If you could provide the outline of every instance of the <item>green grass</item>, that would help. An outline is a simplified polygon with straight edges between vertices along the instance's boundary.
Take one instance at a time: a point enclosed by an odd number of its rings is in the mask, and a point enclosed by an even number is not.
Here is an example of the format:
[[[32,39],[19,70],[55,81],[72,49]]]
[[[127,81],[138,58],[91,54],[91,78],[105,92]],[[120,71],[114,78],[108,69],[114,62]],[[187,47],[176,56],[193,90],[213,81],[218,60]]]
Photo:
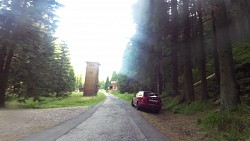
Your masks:
[[[92,106],[99,103],[105,99],[106,97],[103,93],[99,92],[97,96],[91,97],[84,97],[82,96],[82,92],[73,92],[70,96],[62,98],[48,97],[44,97],[40,98],[43,100],[40,102],[35,102],[31,99],[26,100],[26,102],[24,103],[20,103],[15,100],[9,101],[6,102],[6,108],[13,108],[38,109],[55,108],[68,107],[87,106]]]
[[[203,128],[204,131],[207,132],[207,139],[216,140],[239,141],[243,141],[248,140],[250,139],[250,110],[248,105],[242,104],[240,105],[239,110],[240,111],[234,112],[224,112],[218,111],[218,105],[215,105],[212,101],[202,102],[198,100],[193,102],[189,104],[182,103],[178,103],[178,99],[176,98],[172,98],[166,97],[162,99],[163,101],[163,108],[166,109],[170,110],[175,113],[178,113],[187,115],[196,114],[200,112],[204,112],[208,113],[206,116],[201,119],[198,119],[197,122],[198,126]],[[127,93],[123,94],[119,93],[119,91],[113,91],[109,93],[111,93],[121,99],[129,103],[130,103],[132,98],[135,95]]]
[[[218,140],[237,141],[242,141],[249,140],[250,138],[250,112],[249,106],[243,105],[241,105],[238,112],[224,112],[220,111],[213,112],[215,111],[210,112],[202,119],[198,120],[198,124],[202,127],[203,127],[210,137],[214,138],[214,140]]]
[[[241,63],[237,65],[240,66],[244,64],[250,63],[250,43],[237,43],[232,46],[234,46],[233,49],[233,54],[234,60],[235,60],[239,63]]]
[[[112,91],[111,93],[121,99],[129,103],[131,103],[131,101],[134,96],[134,94],[126,93],[122,94],[118,92],[120,91]]]
[[[219,105],[214,104],[212,101],[202,102],[198,100],[193,102],[189,104],[183,103],[178,103],[178,99],[176,98],[172,98],[167,97],[163,98],[163,108],[171,111],[174,113],[178,113],[186,115],[197,114],[200,112],[207,113],[203,118],[197,120],[197,124],[206,132],[207,132],[207,137],[212,140],[241,141],[249,140],[250,138],[250,106],[242,103],[239,107],[239,110],[234,112],[224,112],[217,110],[219,109]]]
[[[206,102],[202,102],[198,100],[193,102],[189,104],[185,103],[178,103],[178,99],[176,98],[171,98],[167,97],[162,99],[163,101],[163,109],[167,109],[172,111],[174,113],[179,113],[187,115],[191,115],[196,113],[199,112],[205,111],[211,109],[215,108],[214,107],[214,106],[211,101]]]
[[[195,113],[203,111],[207,109],[211,109],[213,104],[210,102],[205,102],[197,101],[190,103],[192,104],[188,104],[182,103],[184,104],[179,104],[177,99],[175,98],[169,98],[167,97],[162,99],[163,101],[163,108],[166,109],[173,111],[175,113],[179,113],[187,115],[195,114]],[[122,94],[118,92],[120,91],[113,91],[109,92],[121,99],[129,103],[131,103],[131,101],[134,96],[134,94],[126,93]]]

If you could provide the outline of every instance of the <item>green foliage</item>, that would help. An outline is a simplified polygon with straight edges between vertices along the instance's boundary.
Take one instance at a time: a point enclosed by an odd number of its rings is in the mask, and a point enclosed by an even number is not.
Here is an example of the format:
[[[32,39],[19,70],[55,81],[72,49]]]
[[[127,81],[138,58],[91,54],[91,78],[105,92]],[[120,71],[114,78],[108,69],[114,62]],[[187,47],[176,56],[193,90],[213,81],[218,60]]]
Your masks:
[[[80,92],[75,92],[70,95],[65,97],[55,98],[57,97],[41,97],[41,98],[40,102],[29,99],[24,102],[26,103],[22,103],[15,101],[17,100],[12,100],[7,102],[6,105],[7,108],[18,108],[39,109],[54,108],[67,107],[86,106],[92,106],[104,100],[106,97],[103,93],[99,92],[97,96],[91,97],[83,97],[83,94]]]
[[[165,109],[169,109],[170,110],[176,106],[177,104],[178,106],[178,102],[177,98],[164,97],[163,99],[162,97],[163,107]]]
[[[118,75],[115,70],[112,74],[111,80],[109,81],[117,81],[118,79]]]
[[[222,8],[217,9],[212,6],[223,7],[224,0],[206,2],[202,4],[203,18],[199,18],[197,15],[198,1],[190,1],[189,7],[186,15],[190,15],[187,20],[183,18],[185,10],[184,0],[177,3],[178,10],[177,21],[173,23],[174,19],[172,19],[173,15],[172,8],[172,1],[150,1],[138,0],[133,7],[133,15],[136,26],[136,34],[133,36],[124,53],[122,69],[123,76],[119,79],[120,88],[121,92],[127,92],[133,89],[133,84],[129,83],[129,78],[138,81],[142,84],[151,88],[156,88],[161,82],[163,86],[168,86],[170,81],[171,76],[169,74],[171,68],[172,62],[169,63],[171,51],[167,48],[178,47],[179,71],[179,78],[183,76],[184,62],[183,58],[188,55],[183,48],[187,44],[184,42],[185,38],[185,33],[189,28],[185,26],[185,21],[190,21],[191,33],[191,37],[188,43],[194,43],[199,40],[197,37],[200,33],[197,21],[203,19],[204,37],[207,50],[206,49],[206,54],[209,58],[206,62],[206,68],[207,76],[213,74],[215,71],[214,56],[212,48],[217,44],[220,51],[224,47],[220,45],[221,41],[215,42],[213,33],[211,23],[212,20],[205,20],[211,18],[211,11],[215,10],[216,15],[224,12],[216,12]],[[243,0],[239,0],[237,1],[226,1],[226,8],[225,12],[230,12],[231,14],[227,13],[230,19],[230,23],[233,28],[228,30],[233,31],[232,41],[249,41],[249,7],[250,3]],[[233,48],[233,55],[236,66],[237,76],[237,81],[239,82],[240,90],[246,94],[242,99],[247,99],[249,96],[250,87],[249,83],[250,57],[250,47],[249,43],[236,43]],[[200,111],[206,111],[214,108],[214,104],[210,101],[206,102],[195,101],[189,104],[178,103],[178,99],[174,98],[174,99],[163,97],[164,108],[172,110],[173,112],[187,114],[193,114]],[[213,99],[219,97],[219,88],[214,78],[208,79],[208,90]],[[197,64],[193,60],[193,70],[194,82],[200,81],[199,73],[197,68]],[[226,27],[228,23],[219,25],[217,20],[217,31],[223,30],[217,33],[226,33]],[[232,119],[227,120],[230,116],[215,115],[216,118],[225,118],[227,124]],[[201,88],[199,84],[196,90],[196,96],[201,96]],[[178,35],[176,45],[170,37],[173,35]],[[194,53],[198,51],[199,45],[196,49],[192,47],[193,51],[191,57],[195,59]],[[183,89],[183,79],[179,79],[180,89]],[[229,47],[231,43],[229,38],[225,38],[224,41],[230,43],[226,46]],[[217,34],[217,38],[222,38],[228,35]],[[227,136],[238,138],[234,133],[231,133]],[[223,135],[225,140],[230,140],[231,137],[224,137],[228,135]],[[231,48],[225,48],[226,52],[231,52]],[[239,124],[240,126],[241,123],[235,119],[235,125]],[[158,82],[159,78],[165,79],[159,83]],[[227,16],[221,16],[221,18],[226,20]],[[230,97],[229,97],[223,101],[225,102],[229,101]],[[209,6],[212,10],[206,10]],[[220,55],[218,58],[226,58]],[[234,130],[240,130],[236,126]],[[230,60],[224,62],[226,65]],[[243,139],[234,139],[238,141]],[[231,57],[231,53],[227,54]],[[223,63],[223,59],[219,60]],[[172,28],[177,25],[177,28]],[[221,88],[228,89],[222,86]],[[234,74],[232,73],[232,79]]]
[[[211,75],[215,72],[214,67],[214,60],[213,59],[209,59],[208,57],[206,64],[206,72],[207,76]],[[200,76],[199,72],[198,67],[194,68],[192,70],[194,82],[195,83],[199,81],[200,81]]]
[[[76,85],[75,83],[76,87],[75,90],[78,90],[83,87],[83,84],[82,75],[78,75],[77,77],[76,75]]]
[[[240,67],[246,64],[250,64],[250,43],[237,43],[235,44],[234,45],[233,50],[234,60],[238,61],[237,62],[237,66]]]
[[[235,43],[233,49],[234,58],[236,66],[236,77],[238,81],[240,88],[240,92],[242,96],[245,95],[249,95],[250,89],[250,72],[249,74],[250,66],[250,43]]]
[[[105,90],[109,90],[108,89],[111,83],[109,79],[109,76],[108,78],[107,76],[106,81],[104,86]]]
[[[166,61],[168,60],[162,56],[167,56],[168,53],[169,55],[169,51],[166,47],[167,38],[164,34],[165,30],[170,27],[168,10],[170,9],[168,1],[150,1],[138,0],[133,7],[133,16],[136,26],[136,33],[131,39],[126,48],[124,52],[121,73],[125,75],[129,78],[136,82],[139,82],[139,85],[134,83],[129,85],[133,85],[131,89],[125,86],[121,92],[134,92],[138,90],[138,88],[148,89],[156,91],[157,84],[161,85],[162,81],[157,78],[165,72],[164,67],[168,68]],[[155,82],[160,80],[161,82]],[[161,76],[159,77],[166,78]]]
[[[105,89],[105,81],[100,81],[99,83],[100,89]]]
[[[215,77],[214,77],[210,79],[208,79],[207,83],[207,87],[210,94],[211,95],[215,96],[215,98],[220,97],[219,96],[218,91],[219,87],[216,82],[215,79]],[[217,94],[217,97],[216,96]]]
[[[166,109],[170,110],[175,113],[179,113],[187,115],[196,114],[194,113],[200,112],[213,108],[213,106],[212,102],[207,102],[195,101],[189,104],[185,103],[178,103],[178,98],[171,98],[167,97],[162,99],[163,101],[163,108]]]
[[[75,78],[73,69],[70,64],[69,55],[67,51],[67,47],[65,43],[57,45],[53,35],[55,31],[57,21],[55,13],[56,9],[60,7],[61,5],[55,1],[48,0],[38,1],[27,0],[25,1],[13,0],[0,2],[1,12],[0,26],[1,31],[0,42],[0,60],[4,60],[0,62],[0,79],[3,80],[9,79],[5,82],[1,80],[1,89],[0,91],[1,101],[0,105],[3,105],[5,94],[5,90],[8,90],[7,94],[13,94],[24,99],[32,97],[35,100],[39,100],[41,96],[47,96],[53,93],[57,93],[59,97],[67,94],[75,89]],[[4,58],[10,58],[9,61]],[[4,67],[9,65],[11,67]]]
[[[243,141],[250,138],[250,122],[249,118],[250,114],[250,108],[245,105],[241,105],[240,111],[236,112],[212,112],[208,113],[206,117],[202,119],[200,119],[198,123],[208,132],[210,136],[213,136],[213,138],[217,138],[217,140],[237,141]]]
[[[19,62],[14,61],[12,64],[13,70],[10,75],[9,84],[10,88],[14,86],[14,89],[10,89],[9,92],[14,94],[20,97],[28,98],[32,97],[38,100],[40,96],[47,96],[50,94],[56,93],[56,97],[64,96],[76,89],[75,88],[75,76],[73,68],[70,63],[69,56],[69,52],[66,44],[61,44],[55,45],[54,53],[45,52],[44,54],[40,55],[40,52],[30,52],[30,54],[34,55],[31,60],[27,59],[28,63],[24,63],[20,64]],[[28,54],[23,53],[23,58]]]
[[[166,97],[164,98],[163,99],[163,109],[171,110],[174,113],[179,113],[188,115],[192,114],[196,114],[200,112],[208,112],[208,113],[204,118],[200,119],[197,120],[197,124],[199,125],[207,132],[208,136],[211,140],[217,140],[238,141],[243,141],[250,138],[250,109],[249,105],[243,104],[241,104],[238,111],[234,112],[221,112],[216,110],[214,113],[214,109],[217,109],[216,105],[211,102],[207,102],[195,101],[189,104],[183,103],[185,104],[182,104],[178,103],[178,98],[174,98]]]
[[[189,115],[191,114],[195,114],[195,113],[210,109],[211,107],[212,109],[212,103],[210,102],[203,102],[199,101],[195,101],[190,104],[183,104],[176,106],[176,110],[181,113]]]
[[[132,98],[134,97],[134,94],[132,93],[133,94],[129,93],[125,93],[123,94],[118,91],[112,91],[111,93],[121,99],[127,102],[127,103],[131,103]]]
[[[121,74],[119,74],[118,77],[118,81],[119,91],[122,93],[128,92],[129,93],[134,93],[139,91],[143,87],[142,84],[141,84],[132,78],[129,78],[128,76]]]
[[[73,68],[70,63],[70,59],[69,52],[67,45],[64,43],[62,43],[55,47],[54,60],[50,63],[52,63],[51,70],[52,73],[51,74],[53,79],[49,80],[51,81],[53,86],[51,88],[52,92],[55,92],[57,96],[62,96],[66,94],[68,92],[73,92],[71,91],[75,90],[75,83],[76,81],[74,72]]]

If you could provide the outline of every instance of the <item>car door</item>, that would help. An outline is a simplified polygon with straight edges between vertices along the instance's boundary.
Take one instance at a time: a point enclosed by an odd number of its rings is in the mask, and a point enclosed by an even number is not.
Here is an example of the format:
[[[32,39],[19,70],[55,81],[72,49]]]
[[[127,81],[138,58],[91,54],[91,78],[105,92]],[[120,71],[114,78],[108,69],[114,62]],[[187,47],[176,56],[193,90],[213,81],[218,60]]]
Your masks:
[[[133,104],[136,105],[137,104],[140,93],[141,92],[138,92],[133,99]]]

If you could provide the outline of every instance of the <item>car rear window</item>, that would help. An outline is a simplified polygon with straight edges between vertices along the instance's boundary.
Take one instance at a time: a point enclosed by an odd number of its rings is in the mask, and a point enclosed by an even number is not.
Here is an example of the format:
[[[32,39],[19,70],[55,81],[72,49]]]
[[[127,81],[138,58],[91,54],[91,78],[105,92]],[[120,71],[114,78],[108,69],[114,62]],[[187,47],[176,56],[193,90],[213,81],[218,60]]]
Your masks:
[[[156,93],[148,92],[144,92],[144,96],[148,97],[155,96],[160,96]]]

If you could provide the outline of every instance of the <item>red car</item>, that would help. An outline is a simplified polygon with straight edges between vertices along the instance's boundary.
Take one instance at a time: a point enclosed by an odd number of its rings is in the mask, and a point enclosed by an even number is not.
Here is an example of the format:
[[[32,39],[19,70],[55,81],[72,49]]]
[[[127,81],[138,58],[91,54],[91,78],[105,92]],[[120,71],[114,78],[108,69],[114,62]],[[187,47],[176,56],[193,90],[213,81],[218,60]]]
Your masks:
[[[155,93],[148,91],[139,91],[132,100],[131,104],[132,106],[137,108],[139,110],[141,109],[154,111],[155,112],[159,112],[161,109],[162,105],[162,101],[160,97],[157,93]]]

